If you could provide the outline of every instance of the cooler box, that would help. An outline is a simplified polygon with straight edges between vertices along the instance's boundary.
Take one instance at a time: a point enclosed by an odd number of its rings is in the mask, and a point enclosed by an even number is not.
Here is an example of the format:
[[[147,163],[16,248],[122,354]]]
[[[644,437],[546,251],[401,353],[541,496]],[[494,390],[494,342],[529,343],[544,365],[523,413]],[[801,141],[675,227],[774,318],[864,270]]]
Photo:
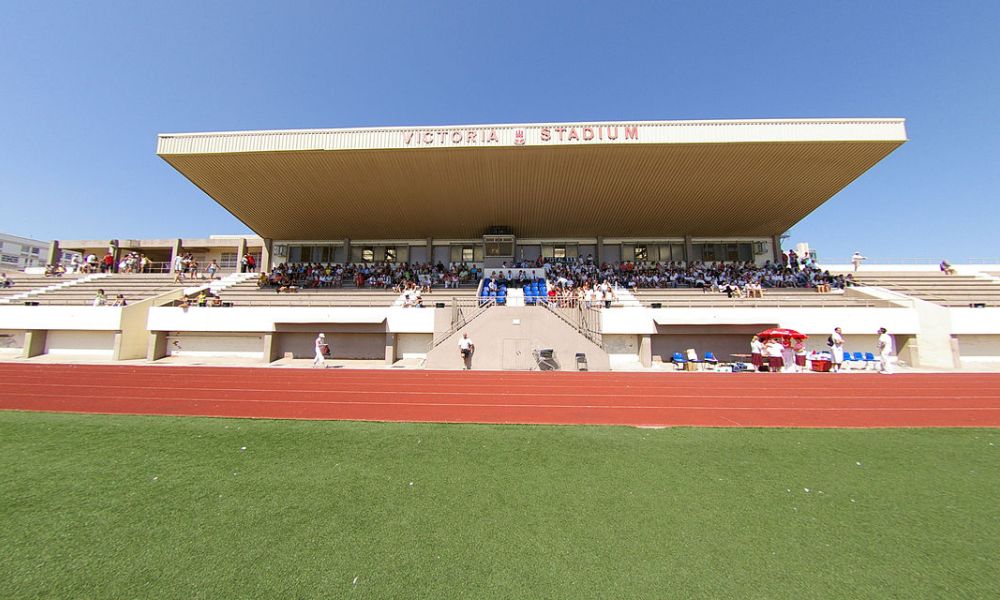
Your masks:
[[[811,361],[811,370],[817,372],[829,372],[832,365],[832,361],[827,359],[817,359]]]

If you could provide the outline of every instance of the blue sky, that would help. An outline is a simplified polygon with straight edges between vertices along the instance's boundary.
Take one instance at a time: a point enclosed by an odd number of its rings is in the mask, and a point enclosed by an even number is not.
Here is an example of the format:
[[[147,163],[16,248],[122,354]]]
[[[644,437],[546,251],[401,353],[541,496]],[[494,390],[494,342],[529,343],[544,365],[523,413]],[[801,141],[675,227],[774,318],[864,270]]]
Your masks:
[[[13,2],[4,3],[0,27],[0,231],[43,239],[186,237],[247,231],[244,226],[154,155],[157,132],[521,122],[821,117],[905,117],[910,141],[792,229],[790,242],[808,241],[826,257],[845,257],[857,249],[872,258],[1000,258],[995,230],[1000,218],[1000,2],[415,2]]]

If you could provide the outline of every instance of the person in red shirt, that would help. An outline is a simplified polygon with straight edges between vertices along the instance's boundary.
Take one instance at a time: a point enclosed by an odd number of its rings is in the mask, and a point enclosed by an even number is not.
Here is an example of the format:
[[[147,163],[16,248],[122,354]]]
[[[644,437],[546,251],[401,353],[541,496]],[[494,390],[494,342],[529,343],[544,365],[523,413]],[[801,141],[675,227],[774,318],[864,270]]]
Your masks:
[[[103,257],[102,261],[101,272],[113,272],[114,266],[114,256],[109,252]]]

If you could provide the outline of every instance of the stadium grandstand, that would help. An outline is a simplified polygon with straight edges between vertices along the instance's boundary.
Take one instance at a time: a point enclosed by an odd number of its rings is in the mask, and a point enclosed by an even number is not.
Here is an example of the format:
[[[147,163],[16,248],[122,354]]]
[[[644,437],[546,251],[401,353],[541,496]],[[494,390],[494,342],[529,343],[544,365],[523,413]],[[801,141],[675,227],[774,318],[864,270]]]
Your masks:
[[[919,368],[955,368],[967,363],[1000,362],[1000,280],[997,266],[910,267],[821,263],[810,253],[783,252],[782,234],[908,140],[903,119],[804,119],[780,120],[618,122],[160,134],[158,155],[256,234],[186,239],[57,240],[48,245],[48,263],[64,267],[12,273],[12,285],[0,291],[0,356],[18,360],[47,355],[122,360],[196,357],[269,362],[312,357],[315,333],[325,332],[335,359],[373,361],[403,367],[462,368],[456,345],[464,333],[476,341],[475,369],[665,369],[678,351],[712,352],[723,364],[741,361],[751,335],[769,327],[788,327],[809,335],[810,350],[823,351],[828,334],[839,325],[853,350],[871,350],[881,326],[893,333],[900,361]]]

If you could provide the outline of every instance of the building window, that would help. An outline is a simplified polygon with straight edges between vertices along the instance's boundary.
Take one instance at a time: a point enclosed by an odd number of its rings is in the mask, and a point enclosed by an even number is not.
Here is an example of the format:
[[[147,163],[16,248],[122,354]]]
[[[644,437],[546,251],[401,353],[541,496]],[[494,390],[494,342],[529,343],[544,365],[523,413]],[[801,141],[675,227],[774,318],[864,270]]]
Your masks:
[[[385,250],[385,261],[392,263],[396,262],[397,255],[396,248],[392,247],[387,247]]]
[[[634,256],[636,261],[646,261],[648,256],[647,247],[644,245],[637,245],[634,249]]]
[[[235,269],[237,266],[237,254],[234,252],[222,252],[218,264],[220,268],[225,269]]]
[[[470,262],[474,261],[474,247],[470,246],[463,246],[461,255],[462,257],[462,262]]]
[[[40,248],[36,247],[32,247],[31,250],[31,254],[35,255],[39,255],[40,253]]]
[[[365,262],[374,262],[374,249],[371,247],[367,247],[362,250],[362,260]]]
[[[15,256],[5,255],[0,255],[0,262],[4,263],[13,264],[19,264],[19,257]]]
[[[553,258],[560,259],[566,259],[566,246],[553,246]]]

